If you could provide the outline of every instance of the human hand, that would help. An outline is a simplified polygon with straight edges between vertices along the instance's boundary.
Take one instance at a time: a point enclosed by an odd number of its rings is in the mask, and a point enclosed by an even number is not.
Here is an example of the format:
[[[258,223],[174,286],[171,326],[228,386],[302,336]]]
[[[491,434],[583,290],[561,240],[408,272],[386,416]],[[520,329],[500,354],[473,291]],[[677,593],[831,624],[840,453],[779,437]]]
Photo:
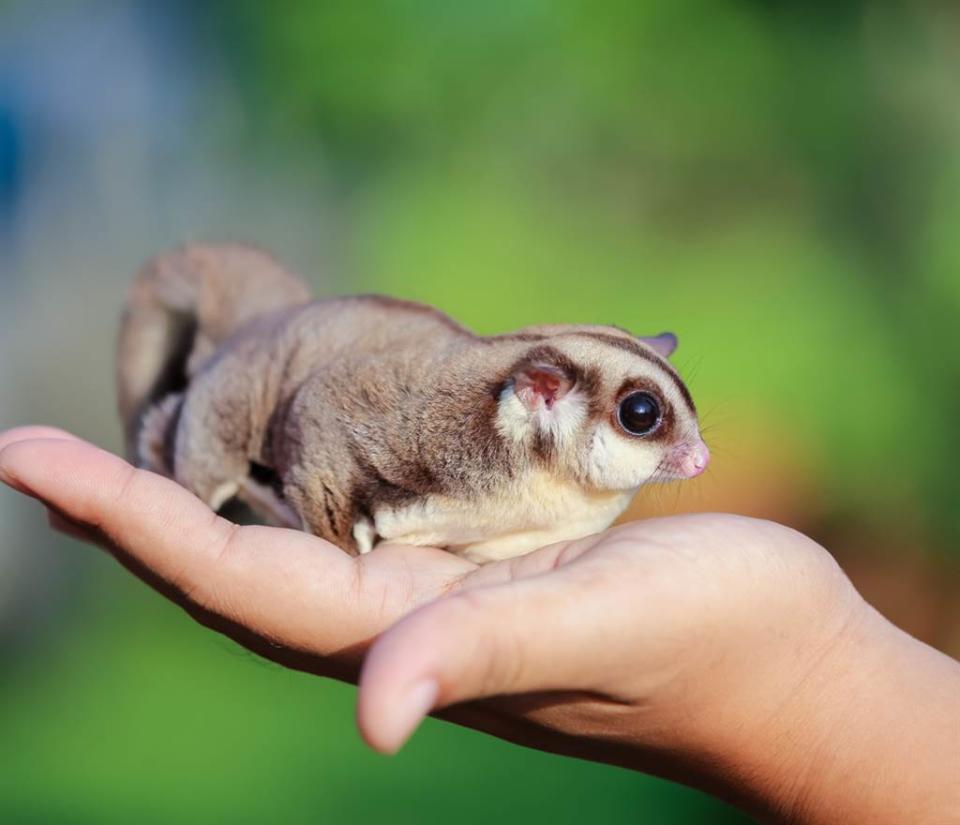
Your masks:
[[[860,689],[886,659],[869,643],[864,667],[850,668],[851,660],[863,658],[864,641],[889,635],[826,552],[804,537],[779,525],[731,516],[689,516],[630,524],[583,540],[544,548],[527,556],[480,567],[430,547],[380,546],[371,554],[353,559],[320,539],[296,531],[232,525],[217,517],[185,489],[59,431],[26,427],[0,436],[0,479],[47,504],[54,526],[98,543],[201,621],[281,664],[352,681],[362,672],[359,710],[361,732],[376,749],[394,751],[428,711],[522,744],[652,772],[712,791],[776,821],[832,822],[823,811],[822,774],[824,726],[841,723],[852,708],[847,689]]]

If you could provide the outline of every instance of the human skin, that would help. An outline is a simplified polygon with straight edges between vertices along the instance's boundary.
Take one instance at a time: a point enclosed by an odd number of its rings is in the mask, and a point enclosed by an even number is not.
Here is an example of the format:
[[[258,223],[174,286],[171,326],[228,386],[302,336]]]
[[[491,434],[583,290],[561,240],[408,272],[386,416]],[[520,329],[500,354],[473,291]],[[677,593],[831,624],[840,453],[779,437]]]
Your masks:
[[[729,515],[683,516],[628,524],[591,537],[482,567],[433,548],[381,545],[371,554],[354,559],[325,541],[298,531],[233,525],[218,517],[185,489],[58,430],[30,426],[0,434],[0,481],[46,504],[54,527],[106,548],[140,577],[203,623],[280,664],[360,684],[357,719],[363,737],[380,752],[396,752],[427,712],[523,745],[652,773],[707,790],[769,823],[960,823],[960,664],[899,631],[862,600],[828,552],[807,538],[778,524]]]

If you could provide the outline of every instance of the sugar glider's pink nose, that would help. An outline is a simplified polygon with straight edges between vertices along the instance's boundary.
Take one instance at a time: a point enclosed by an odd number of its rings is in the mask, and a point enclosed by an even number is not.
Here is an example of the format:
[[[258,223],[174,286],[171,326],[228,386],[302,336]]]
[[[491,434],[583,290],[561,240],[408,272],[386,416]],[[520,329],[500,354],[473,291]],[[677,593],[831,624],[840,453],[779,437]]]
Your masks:
[[[710,454],[709,449],[702,439],[699,439],[688,447],[686,454],[680,465],[684,476],[688,478],[693,478],[701,474],[707,467],[710,461]]]

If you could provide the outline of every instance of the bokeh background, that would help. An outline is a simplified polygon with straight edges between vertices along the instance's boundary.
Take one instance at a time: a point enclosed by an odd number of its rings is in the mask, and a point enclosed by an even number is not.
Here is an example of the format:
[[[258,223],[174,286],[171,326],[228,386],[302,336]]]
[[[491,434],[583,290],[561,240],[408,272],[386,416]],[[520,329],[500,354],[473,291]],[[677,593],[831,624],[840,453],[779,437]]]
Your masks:
[[[832,549],[866,597],[901,626],[948,653],[960,655],[960,517],[957,512],[960,397],[960,6],[933,0],[487,0],[477,3],[406,0],[248,2],[0,1],[0,427],[33,421],[61,425],[110,448],[121,447],[112,388],[112,346],[123,289],[140,260],[166,246],[189,239],[246,239],[268,247],[325,292],[380,291],[432,303],[484,333],[540,322],[609,322],[646,334],[673,328],[682,342],[675,360],[698,398],[716,463],[702,480],[642,493],[629,515],[718,509],[769,517],[806,531]],[[353,689],[269,666],[192,623],[96,552],[49,533],[37,506],[4,491],[0,495],[0,821],[5,823],[358,822],[745,823],[745,818],[693,791],[618,770],[534,753],[432,721],[397,759],[378,758],[363,747],[352,725]]]

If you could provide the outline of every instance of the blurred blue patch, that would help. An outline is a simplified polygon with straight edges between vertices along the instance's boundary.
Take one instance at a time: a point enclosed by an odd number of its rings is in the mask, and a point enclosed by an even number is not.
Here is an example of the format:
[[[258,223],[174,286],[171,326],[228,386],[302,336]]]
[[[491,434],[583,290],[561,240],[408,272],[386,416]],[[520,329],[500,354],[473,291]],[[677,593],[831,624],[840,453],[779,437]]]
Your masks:
[[[22,139],[22,127],[11,97],[3,93],[0,87],[0,241],[8,233],[19,199],[22,181],[23,152]]]

